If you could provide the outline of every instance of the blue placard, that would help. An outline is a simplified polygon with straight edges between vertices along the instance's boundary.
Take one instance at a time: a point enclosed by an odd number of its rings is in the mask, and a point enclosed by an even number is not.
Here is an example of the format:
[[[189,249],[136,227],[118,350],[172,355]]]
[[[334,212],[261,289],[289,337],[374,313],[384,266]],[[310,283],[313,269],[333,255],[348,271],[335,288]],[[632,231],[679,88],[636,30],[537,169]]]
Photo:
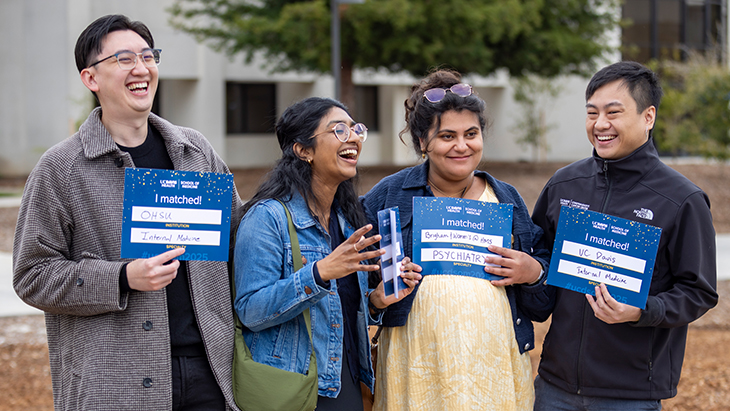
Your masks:
[[[401,290],[408,288],[400,276],[400,271],[401,263],[404,258],[404,253],[398,206],[378,211],[377,216],[379,224],[379,233],[382,237],[380,243],[381,249],[385,249],[386,253],[381,258],[381,264],[385,295],[387,296],[399,294]]]
[[[185,247],[186,251],[178,260],[228,261],[233,179],[232,174],[152,169],[126,168],[125,175],[124,204],[122,230],[121,258],[149,258],[174,248]]]
[[[662,229],[653,226],[596,212],[564,206],[561,209],[547,282],[548,284],[595,296],[595,286],[602,283],[606,285],[612,297],[620,302],[643,309],[646,303]]]
[[[495,255],[486,248],[492,244],[510,248],[513,212],[513,206],[509,204],[495,203],[444,197],[414,197],[413,214],[413,260],[423,268],[422,275],[439,274],[464,275],[492,280],[502,279],[502,277],[484,272],[485,257]]]

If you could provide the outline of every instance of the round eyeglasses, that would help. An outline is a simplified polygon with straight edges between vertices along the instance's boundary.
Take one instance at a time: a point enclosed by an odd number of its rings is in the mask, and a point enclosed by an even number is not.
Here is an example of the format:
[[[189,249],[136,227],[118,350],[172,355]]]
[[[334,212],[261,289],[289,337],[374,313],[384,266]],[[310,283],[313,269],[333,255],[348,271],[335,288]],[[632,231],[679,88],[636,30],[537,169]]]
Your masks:
[[[454,85],[449,88],[433,88],[425,91],[424,96],[429,102],[434,103],[439,102],[445,98],[447,92],[449,91],[459,96],[464,97],[469,97],[472,93],[472,89],[471,85],[467,84],[460,83]]]
[[[345,122],[340,122],[335,124],[331,130],[316,134],[312,138],[316,137],[321,134],[333,132],[338,140],[344,143],[348,141],[351,135],[351,131],[358,136],[361,142],[365,142],[367,139],[367,133],[368,129],[365,125],[361,123],[357,123],[350,127]]]
[[[89,65],[87,68],[92,67],[111,58],[115,58],[120,69],[125,70],[131,70],[135,68],[138,60],[138,56],[141,56],[144,65],[151,68],[159,65],[161,49],[146,49],[140,53],[136,53],[129,51],[125,51],[119,52],[95,62]]]

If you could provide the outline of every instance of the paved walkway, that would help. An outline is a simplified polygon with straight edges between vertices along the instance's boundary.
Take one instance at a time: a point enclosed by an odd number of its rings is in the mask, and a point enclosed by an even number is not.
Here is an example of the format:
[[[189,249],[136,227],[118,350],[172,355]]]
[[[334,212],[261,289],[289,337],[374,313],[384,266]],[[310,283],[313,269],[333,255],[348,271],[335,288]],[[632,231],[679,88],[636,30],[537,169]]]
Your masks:
[[[36,314],[41,314],[41,311],[29,306],[20,300],[13,290],[12,283],[12,261],[11,254],[0,252],[0,316],[14,316]],[[730,234],[722,234],[717,236],[717,256],[718,280],[730,280]]]
[[[0,252],[0,316],[15,316],[33,314],[41,314],[41,311],[25,304],[15,293],[12,284],[12,258],[10,253],[6,253]],[[21,197],[0,197],[0,207],[18,207],[21,201]]]

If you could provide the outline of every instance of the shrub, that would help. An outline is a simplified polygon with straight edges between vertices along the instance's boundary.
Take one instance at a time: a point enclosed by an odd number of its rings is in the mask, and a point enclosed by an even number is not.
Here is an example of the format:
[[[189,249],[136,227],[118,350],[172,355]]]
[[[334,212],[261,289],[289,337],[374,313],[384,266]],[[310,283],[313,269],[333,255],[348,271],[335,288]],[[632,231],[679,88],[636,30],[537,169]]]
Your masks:
[[[686,62],[665,61],[652,63],[652,68],[659,73],[664,91],[664,95],[658,111],[657,122],[654,133],[657,148],[662,152],[674,155],[695,155],[722,160],[730,159],[730,71],[714,58],[697,55],[691,55]]]

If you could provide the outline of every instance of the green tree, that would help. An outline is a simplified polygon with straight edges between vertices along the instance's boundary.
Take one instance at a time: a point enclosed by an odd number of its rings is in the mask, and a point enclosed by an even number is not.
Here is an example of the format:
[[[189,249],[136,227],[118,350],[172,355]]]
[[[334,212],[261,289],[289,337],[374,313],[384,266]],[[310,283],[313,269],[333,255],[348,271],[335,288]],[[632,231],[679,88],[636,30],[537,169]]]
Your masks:
[[[617,0],[367,0],[362,4],[341,5],[342,90],[344,103],[352,103],[352,72],[354,68],[384,69],[393,72],[406,71],[420,78],[433,67],[446,65],[463,73],[488,75],[500,68],[507,68],[511,74],[519,76],[528,73],[550,76],[567,73],[587,74],[593,70],[592,60],[610,49],[604,37],[607,31],[618,26]],[[256,52],[262,52],[273,72],[294,70],[326,73],[331,70],[330,49],[330,0],[177,0],[170,9],[172,25],[229,54],[244,53],[249,63]]]
[[[723,160],[730,159],[730,71],[713,56],[706,57],[698,54],[692,56],[685,62],[663,61],[650,64],[659,73],[664,91],[664,96],[659,107],[654,135],[658,149],[675,155],[684,154],[696,155]]]
[[[552,106],[554,100],[562,90],[562,86],[554,79],[533,75],[519,76],[512,80],[514,91],[514,100],[520,107],[519,114],[514,130],[520,134],[517,140],[519,144],[532,148],[534,161],[545,162],[550,147],[547,142],[547,133],[556,125],[552,123],[548,124],[546,118],[546,109]]]

